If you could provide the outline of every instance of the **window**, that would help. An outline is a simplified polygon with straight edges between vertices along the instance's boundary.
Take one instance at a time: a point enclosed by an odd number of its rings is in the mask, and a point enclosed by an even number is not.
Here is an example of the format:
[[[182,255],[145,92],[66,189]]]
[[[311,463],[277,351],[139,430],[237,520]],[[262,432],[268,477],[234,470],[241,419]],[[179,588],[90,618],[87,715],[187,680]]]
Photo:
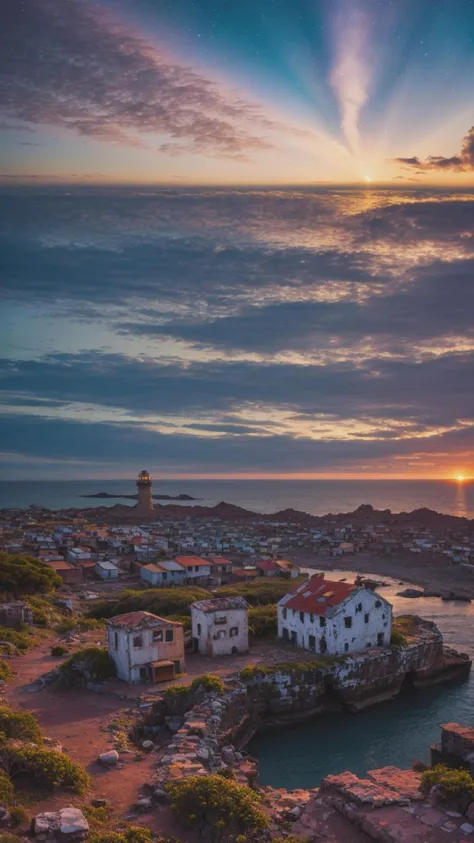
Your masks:
[[[172,643],[174,640],[174,630],[172,629],[167,629],[165,632],[165,641],[168,643]]]
[[[115,649],[118,649],[118,634],[116,631],[114,634],[114,645]]]
[[[155,642],[162,642],[163,640],[163,630],[154,630],[152,634],[152,641]]]
[[[237,637],[238,635],[238,627],[234,627],[230,628],[230,637]]]
[[[299,614],[300,622],[304,623],[304,612],[299,612]]]
[[[162,578],[163,580],[167,580],[167,572],[163,572],[162,574]]]
[[[356,612],[361,612],[362,610],[362,603],[358,603],[356,607]]]
[[[141,634],[133,637],[133,647],[136,648],[140,648],[143,646],[143,642]]]
[[[327,642],[325,638],[323,636],[320,640],[320,650],[321,654],[325,654],[327,651]]]
[[[217,637],[218,639],[222,639],[226,637],[226,631],[224,630],[219,630],[217,633]]]
[[[284,619],[286,620],[287,616],[287,610],[285,607],[282,612],[283,618]]]
[[[309,635],[308,644],[310,650],[315,650],[316,646],[316,639],[314,635]]]
[[[215,625],[226,625],[227,623],[227,618],[226,616],[223,616],[219,617],[215,617],[214,622]]]
[[[380,608],[382,604],[380,600],[376,600],[375,604],[375,608]]]
[[[344,651],[347,652],[349,651],[349,644],[347,643],[345,643],[344,647]]]
[[[201,625],[199,622],[197,625],[197,633],[199,637],[201,634]]]
[[[384,634],[382,633],[378,633],[377,638],[377,645],[379,646],[383,646],[384,644]]]
[[[352,617],[349,616],[344,618],[344,622],[345,628],[350,629],[352,626]]]
[[[366,613],[364,616],[364,621],[367,625],[369,622],[369,613]]]
[[[289,633],[288,629],[284,627],[283,629],[282,627],[282,636],[283,640],[288,640],[289,638]]]
[[[314,621],[314,615],[312,614],[310,614],[310,622],[313,623]]]
[[[326,621],[325,617],[320,616],[320,627],[322,628],[326,626]]]
[[[199,571],[199,566],[194,566],[194,571],[197,572]]]

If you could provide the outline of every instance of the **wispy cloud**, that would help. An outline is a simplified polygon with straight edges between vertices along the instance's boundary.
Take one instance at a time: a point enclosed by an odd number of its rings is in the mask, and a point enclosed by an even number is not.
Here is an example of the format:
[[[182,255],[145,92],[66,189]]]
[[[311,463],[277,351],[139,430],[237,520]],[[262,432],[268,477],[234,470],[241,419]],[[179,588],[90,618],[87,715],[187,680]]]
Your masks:
[[[359,8],[355,8],[349,0],[337,3],[334,23],[335,57],[331,72],[331,83],[339,105],[342,129],[347,142],[353,154],[357,156],[360,150],[360,134],[359,123],[361,111],[369,98],[370,88],[370,68],[367,60],[371,52],[369,40],[369,26],[366,14]]]
[[[163,137],[161,151],[177,153],[193,151],[242,159],[251,152],[268,149],[274,144],[268,136],[274,130],[281,131],[281,123],[274,123],[260,106],[220,87],[210,79],[173,59],[162,49],[136,34],[131,33],[88,0],[62,0],[60,5],[54,0],[5,0],[3,7],[3,24],[0,39],[0,70],[2,81],[1,113],[4,118],[30,124],[50,124],[101,140],[128,145],[153,147],[152,135]]]

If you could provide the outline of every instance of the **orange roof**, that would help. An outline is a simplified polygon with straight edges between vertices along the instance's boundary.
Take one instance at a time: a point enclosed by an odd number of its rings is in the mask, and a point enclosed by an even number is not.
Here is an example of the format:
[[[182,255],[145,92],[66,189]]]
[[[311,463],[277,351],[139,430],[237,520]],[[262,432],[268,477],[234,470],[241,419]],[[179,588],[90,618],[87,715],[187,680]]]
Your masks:
[[[305,612],[325,616],[328,608],[336,606],[343,602],[349,595],[358,590],[359,587],[346,582],[326,580],[323,575],[318,574],[305,583],[298,585],[294,591],[290,593],[290,598],[283,604],[284,608],[289,608],[296,611]]]
[[[258,572],[256,571],[243,568],[239,569],[235,569],[231,572],[233,576],[242,577],[254,577],[258,576]]]
[[[69,563],[65,561],[54,560],[50,560],[45,563],[55,571],[66,570],[77,570],[77,568]]]
[[[218,565],[232,565],[232,562],[226,558],[221,556],[209,556],[209,559],[213,564]]]
[[[210,562],[199,557],[195,556],[178,556],[180,557],[175,557],[175,561],[181,565],[185,567],[201,566],[205,566],[210,567]]]

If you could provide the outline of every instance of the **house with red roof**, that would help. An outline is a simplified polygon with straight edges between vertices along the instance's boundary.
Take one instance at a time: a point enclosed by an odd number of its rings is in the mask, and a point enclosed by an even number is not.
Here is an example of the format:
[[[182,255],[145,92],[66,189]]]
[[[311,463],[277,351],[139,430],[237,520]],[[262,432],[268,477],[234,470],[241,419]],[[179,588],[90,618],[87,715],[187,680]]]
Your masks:
[[[185,579],[188,584],[190,583],[207,585],[211,574],[211,562],[200,557],[196,556],[176,556],[175,561],[185,569]]]
[[[300,648],[325,655],[341,655],[389,645],[392,631],[392,605],[372,589],[341,581],[326,580],[323,574],[316,574],[284,596],[278,603],[278,636]]]

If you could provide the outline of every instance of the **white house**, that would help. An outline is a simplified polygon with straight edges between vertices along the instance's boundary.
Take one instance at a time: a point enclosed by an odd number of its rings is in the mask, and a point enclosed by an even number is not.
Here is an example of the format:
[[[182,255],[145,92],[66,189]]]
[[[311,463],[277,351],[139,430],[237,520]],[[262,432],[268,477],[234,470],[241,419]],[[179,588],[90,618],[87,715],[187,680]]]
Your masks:
[[[340,655],[345,653],[361,651],[367,648],[389,646],[392,627],[392,605],[373,590],[340,581],[332,581],[324,579],[324,574],[317,574],[284,596],[278,603],[278,636],[304,649],[323,654]]]
[[[200,557],[196,556],[176,556],[176,562],[184,568],[186,572],[185,576],[186,582],[198,584],[207,584],[211,573],[211,562]]]
[[[173,560],[159,560],[161,561],[141,566],[140,571],[140,577],[143,582],[154,587],[167,587],[179,584],[183,584],[186,576],[186,572],[185,568],[177,563]]]
[[[67,554],[67,561],[74,565],[82,561],[89,560],[91,559],[91,551],[89,548],[81,547],[74,547],[68,549]]]
[[[118,567],[113,563],[104,559],[103,561],[97,561],[95,565],[95,572],[103,579],[118,579],[119,573]]]
[[[191,604],[192,628],[192,634],[195,647],[199,652],[213,657],[223,655],[232,655],[248,651],[248,604],[241,596],[231,598],[217,598],[198,601]]]
[[[136,611],[117,616],[107,621],[108,651],[116,666],[118,677],[132,684],[140,682],[159,682],[174,679],[175,675],[184,671],[184,638],[183,625],[144,611]]]

